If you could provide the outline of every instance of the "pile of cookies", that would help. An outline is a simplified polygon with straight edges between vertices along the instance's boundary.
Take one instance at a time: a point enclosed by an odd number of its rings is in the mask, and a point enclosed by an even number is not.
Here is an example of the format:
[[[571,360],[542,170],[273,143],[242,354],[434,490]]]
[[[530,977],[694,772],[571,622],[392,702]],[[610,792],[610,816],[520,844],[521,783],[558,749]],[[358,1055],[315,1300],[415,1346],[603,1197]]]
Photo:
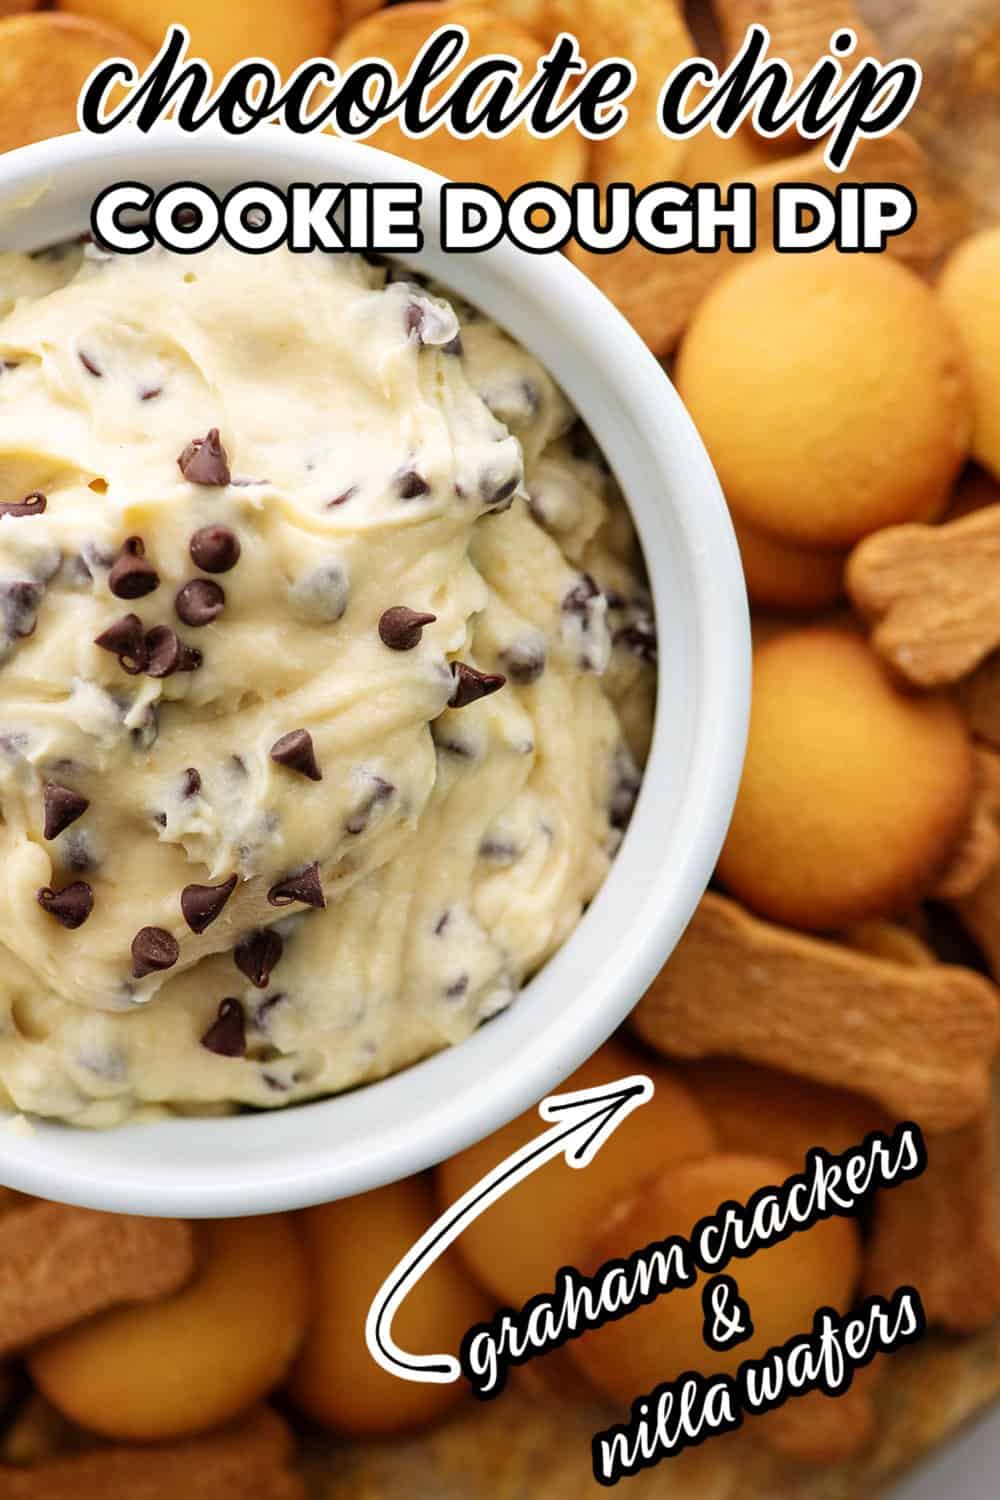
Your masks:
[[[382,1279],[428,1226],[436,1212],[431,1184],[421,1177],[359,1199],[302,1213],[193,1224],[113,1215],[32,1200],[0,1189],[0,1495],[6,1500],[46,1500],[113,1495],[144,1500],[302,1500],[305,1490],[294,1465],[292,1428],[265,1400],[280,1390],[284,1408],[357,1437],[419,1425],[444,1413],[460,1393],[457,1388],[408,1384],[381,1373],[368,1358],[364,1336],[366,1311]],[[414,1346],[456,1345],[465,1329],[490,1313],[493,1306],[452,1252],[433,1267],[398,1320],[397,1335]]]

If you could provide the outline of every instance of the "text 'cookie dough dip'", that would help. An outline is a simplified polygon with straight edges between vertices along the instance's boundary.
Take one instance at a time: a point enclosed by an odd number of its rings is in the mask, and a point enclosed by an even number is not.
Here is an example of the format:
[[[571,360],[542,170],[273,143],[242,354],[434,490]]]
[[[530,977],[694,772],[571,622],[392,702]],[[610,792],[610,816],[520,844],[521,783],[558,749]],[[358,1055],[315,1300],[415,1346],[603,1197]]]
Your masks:
[[[603,879],[633,803],[651,721],[656,652],[649,604],[633,569],[635,544],[623,502],[572,411],[538,363],[477,313],[359,258],[237,253],[221,246],[201,255],[112,258],[90,249],[0,260],[0,1103],[23,1111],[105,1126],[156,1104],[203,1112],[238,1103],[273,1107],[376,1079],[463,1037],[513,999],[522,983],[567,936]]]

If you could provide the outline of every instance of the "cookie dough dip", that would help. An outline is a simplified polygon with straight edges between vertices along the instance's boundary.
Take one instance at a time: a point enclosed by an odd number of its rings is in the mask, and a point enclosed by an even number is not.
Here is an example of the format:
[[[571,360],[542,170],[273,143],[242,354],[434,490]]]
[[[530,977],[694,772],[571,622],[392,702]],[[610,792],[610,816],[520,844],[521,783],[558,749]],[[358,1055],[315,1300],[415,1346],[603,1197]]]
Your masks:
[[[394,270],[353,257],[238,253],[222,245],[197,256],[110,257],[92,248],[0,258],[0,1096],[4,1107],[98,1127],[163,1108],[200,1113],[247,1105],[270,1108],[362,1084],[458,1041],[515,999],[520,986],[568,936],[605,875],[632,807],[648,738],[655,682],[655,637],[628,516],[605,466],[546,372],[487,319]]]

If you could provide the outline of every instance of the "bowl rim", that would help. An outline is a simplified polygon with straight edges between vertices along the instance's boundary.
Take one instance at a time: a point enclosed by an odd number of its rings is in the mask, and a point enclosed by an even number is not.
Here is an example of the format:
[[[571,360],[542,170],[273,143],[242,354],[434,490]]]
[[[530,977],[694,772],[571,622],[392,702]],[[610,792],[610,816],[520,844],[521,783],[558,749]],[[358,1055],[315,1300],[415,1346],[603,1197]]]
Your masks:
[[[602,373],[605,391],[631,419],[635,430],[616,439],[600,402],[582,413],[616,470],[627,438],[644,444],[660,478],[672,480],[669,520],[681,537],[697,636],[697,676],[691,746],[677,819],[661,842],[657,889],[633,890],[627,929],[603,935],[617,966],[602,992],[574,1014],[571,1004],[526,1047],[518,1041],[500,1061],[486,1042],[496,1023],[408,1069],[345,1094],[254,1116],[183,1118],[90,1132],[52,1122],[27,1125],[16,1115],[0,1122],[0,1182],[34,1195],[112,1211],[190,1217],[223,1217],[295,1208],[364,1191],[419,1171],[488,1134],[550,1092],[616,1029],[645,990],[684,930],[710,877],[738,789],[749,715],[750,665],[749,615],[739,555],[721,488],[693,423],[662,367],[612,303],[564,255],[533,256],[505,242],[479,255],[448,255],[443,271],[437,243],[437,196],[444,179],[367,145],[331,138],[294,137],[278,126],[236,139],[213,127],[191,135],[162,123],[146,136],[127,126],[104,138],[74,133],[0,155],[0,244],[29,248],[24,226],[38,216],[39,205],[79,191],[80,180],[208,181],[417,181],[422,187],[426,251],[400,259],[433,272],[487,311],[502,294],[551,311],[551,324],[525,322],[513,335],[536,353],[541,339],[555,340],[557,320]],[[612,889],[620,902],[638,840],[656,838],[657,790],[681,769],[667,758],[662,663],[653,741],[633,821],[603,886],[568,939],[504,1015],[511,1016],[535,988],[554,988],[580,931],[595,929]],[[345,1150],[321,1138],[330,1112],[363,1094],[385,1105],[377,1141]],[[653,507],[625,493],[645,551],[659,615],[663,610],[649,534]],[[399,1117],[397,1106],[420,1086],[398,1087],[418,1074],[427,1100],[418,1119]],[[251,1146],[281,1133],[300,1137],[295,1150],[256,1157]],[[153,1168],[169,1143],[191,1159]],[[574,378],[568,356],[554,378],[569,388]],[[475,1054],[478,1076],[462,1080],[463,1063]],[[300,1119],[298,1132],[279,1122]]]

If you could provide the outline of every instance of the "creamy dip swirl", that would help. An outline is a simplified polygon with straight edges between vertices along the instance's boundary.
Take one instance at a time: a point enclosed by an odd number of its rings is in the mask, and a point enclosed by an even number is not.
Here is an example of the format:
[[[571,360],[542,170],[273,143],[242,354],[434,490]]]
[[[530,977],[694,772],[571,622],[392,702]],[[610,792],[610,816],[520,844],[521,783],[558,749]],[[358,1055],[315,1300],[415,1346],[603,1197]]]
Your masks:
[[[566,937],[603,879],[634,800],[651,721],[656,647],[627,514],[609,474],[548,374],[490,321],[422,284],[353,256],[243,255],[221,246],[201,254],[111,258],[92,249],[0,260],[0,1100],[11,1108],[101,1126],[159,1106],[204,1112],[241,1103],[272,1108],[388,1074],[464,1036],[503,1007]]]

